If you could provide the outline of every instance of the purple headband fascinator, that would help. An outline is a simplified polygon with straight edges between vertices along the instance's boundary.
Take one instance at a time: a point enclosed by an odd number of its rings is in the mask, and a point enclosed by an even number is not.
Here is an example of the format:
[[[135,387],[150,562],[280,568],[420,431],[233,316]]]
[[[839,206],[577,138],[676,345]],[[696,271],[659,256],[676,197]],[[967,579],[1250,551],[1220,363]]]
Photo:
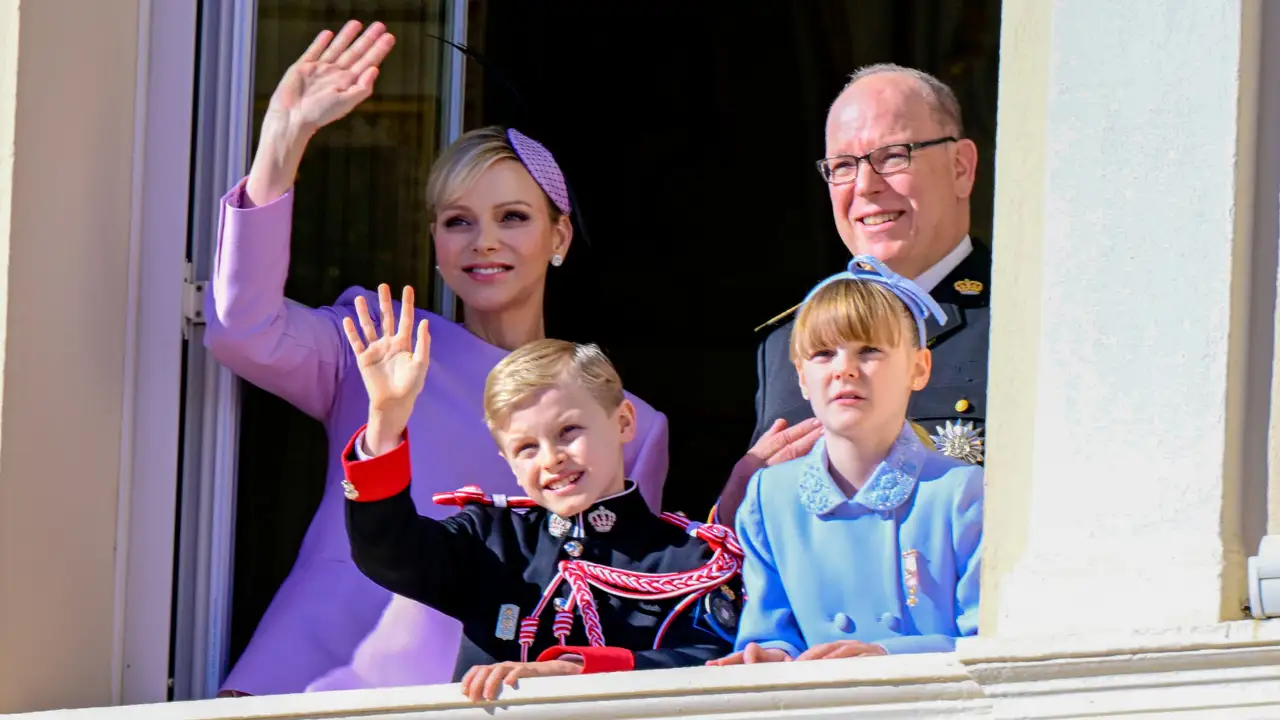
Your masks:
[[[507,137],[516,154],[535,180],[553,202],[560,212],[567,215],[571,213],[572,206],[564,175],[551,153],[540,143],[513,128],[507,130]]]
[[[808,302],[819,289],[834,281],[845,279],[874,282],[885,286],[903,302],[916,320],[919,337],[920,347],[926,347],[927,337],[925,319],[932,314],[944,326],[947,321],[945,313],[932,297],[915,283],[891,270],[878,259],[869,255],[858,255],[851,260],[846,271],[829,277],[822,281],[809,292],[802,305]]]

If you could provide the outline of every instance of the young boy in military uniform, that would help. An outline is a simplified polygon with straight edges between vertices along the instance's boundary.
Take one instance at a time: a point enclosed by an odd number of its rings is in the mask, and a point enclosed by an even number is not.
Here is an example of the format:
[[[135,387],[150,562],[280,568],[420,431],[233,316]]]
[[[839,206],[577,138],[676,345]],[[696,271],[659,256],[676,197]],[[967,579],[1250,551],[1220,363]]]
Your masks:
[[[436,503],[460,505],[463,510],[442,522],[419,516],[408,491],[411,476],[405,428],[428,373],[430,336],[424,319],[414,341],[411,308],[394,324],[389,292],[383,289],[381,338],[361,298],[356,301],[363,337],[349,317],[344,325],[370,398],[369,423],[355,435],[344,453],[347,527],[354,561],[363,573],[386,589],[425,604],[461,621],[464,635],[454,676],[471,700],[496,699],[503,683],[514,686],[518,678],[700,665],[731,650],[736,621],[741,550],[728,528],[691,522],[674,515],[653,516],[623,470],[623,445],[636,434],[635,412],[612,365],[597,348],[553,340],[536,341],[514,351],[490,372],[484,391],[485,421],[528,498],[489,497],[473,486],[435,496]]]

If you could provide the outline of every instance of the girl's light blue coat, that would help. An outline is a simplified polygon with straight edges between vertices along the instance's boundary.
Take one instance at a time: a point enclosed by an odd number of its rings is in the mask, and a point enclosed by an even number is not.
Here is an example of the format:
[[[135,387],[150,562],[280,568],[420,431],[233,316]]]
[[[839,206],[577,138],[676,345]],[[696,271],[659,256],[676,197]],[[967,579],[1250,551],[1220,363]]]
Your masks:
[[[954,651],[955,638],[977,633],[983,510],[983,470],[926,448],[907,423],[885,461],[852,499],[848,499],[830,477],[825,441],[820,440],[807,456],[756,472],[736,517],[736,529],[745,552],[744,577],[747,595],[735,648],[740,650],[751,642],[784,650],[794,657],[811,646],[848,639],[879,644],[891,654]]]

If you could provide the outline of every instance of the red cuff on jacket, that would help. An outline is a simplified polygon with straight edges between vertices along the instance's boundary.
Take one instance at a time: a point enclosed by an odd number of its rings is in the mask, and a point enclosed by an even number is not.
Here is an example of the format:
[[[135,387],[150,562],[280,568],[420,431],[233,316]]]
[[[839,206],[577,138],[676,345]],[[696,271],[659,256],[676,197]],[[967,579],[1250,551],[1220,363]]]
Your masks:
[[[347,444],[342,455],[344,475],[343,488],[346,499],[362,502],[373,502],[391,497],[405,490],[410,484],[411,477],[410,458],[407,435],[395,449],[364,461],[357,459],[355,446],[367,428],[362,426]]]
[[[610,647],[588,647],[554,646],[542,652],[537,658],[538,663],[557,659],[564,655],[580,655],[583,659],[583,674],[587,674],[634,670],[635,666],[634,652],[622,648]]]

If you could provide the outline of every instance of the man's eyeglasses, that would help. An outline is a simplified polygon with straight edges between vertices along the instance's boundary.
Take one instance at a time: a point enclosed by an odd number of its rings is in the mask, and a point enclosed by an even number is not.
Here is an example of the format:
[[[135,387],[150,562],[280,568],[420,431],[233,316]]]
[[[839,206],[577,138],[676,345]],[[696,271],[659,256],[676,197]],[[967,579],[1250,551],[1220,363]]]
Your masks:
[[[862,161],[867,161],[874,171],[882,176],[900,172],[910,167],[913,152],[949,142],[956,142],[957,138],[950,136],[915,143],[890,145],[875,149],[863,156],[845,155],[831,157],[816,161],[817,169],[828,184],[846,184],[856,180]]]

